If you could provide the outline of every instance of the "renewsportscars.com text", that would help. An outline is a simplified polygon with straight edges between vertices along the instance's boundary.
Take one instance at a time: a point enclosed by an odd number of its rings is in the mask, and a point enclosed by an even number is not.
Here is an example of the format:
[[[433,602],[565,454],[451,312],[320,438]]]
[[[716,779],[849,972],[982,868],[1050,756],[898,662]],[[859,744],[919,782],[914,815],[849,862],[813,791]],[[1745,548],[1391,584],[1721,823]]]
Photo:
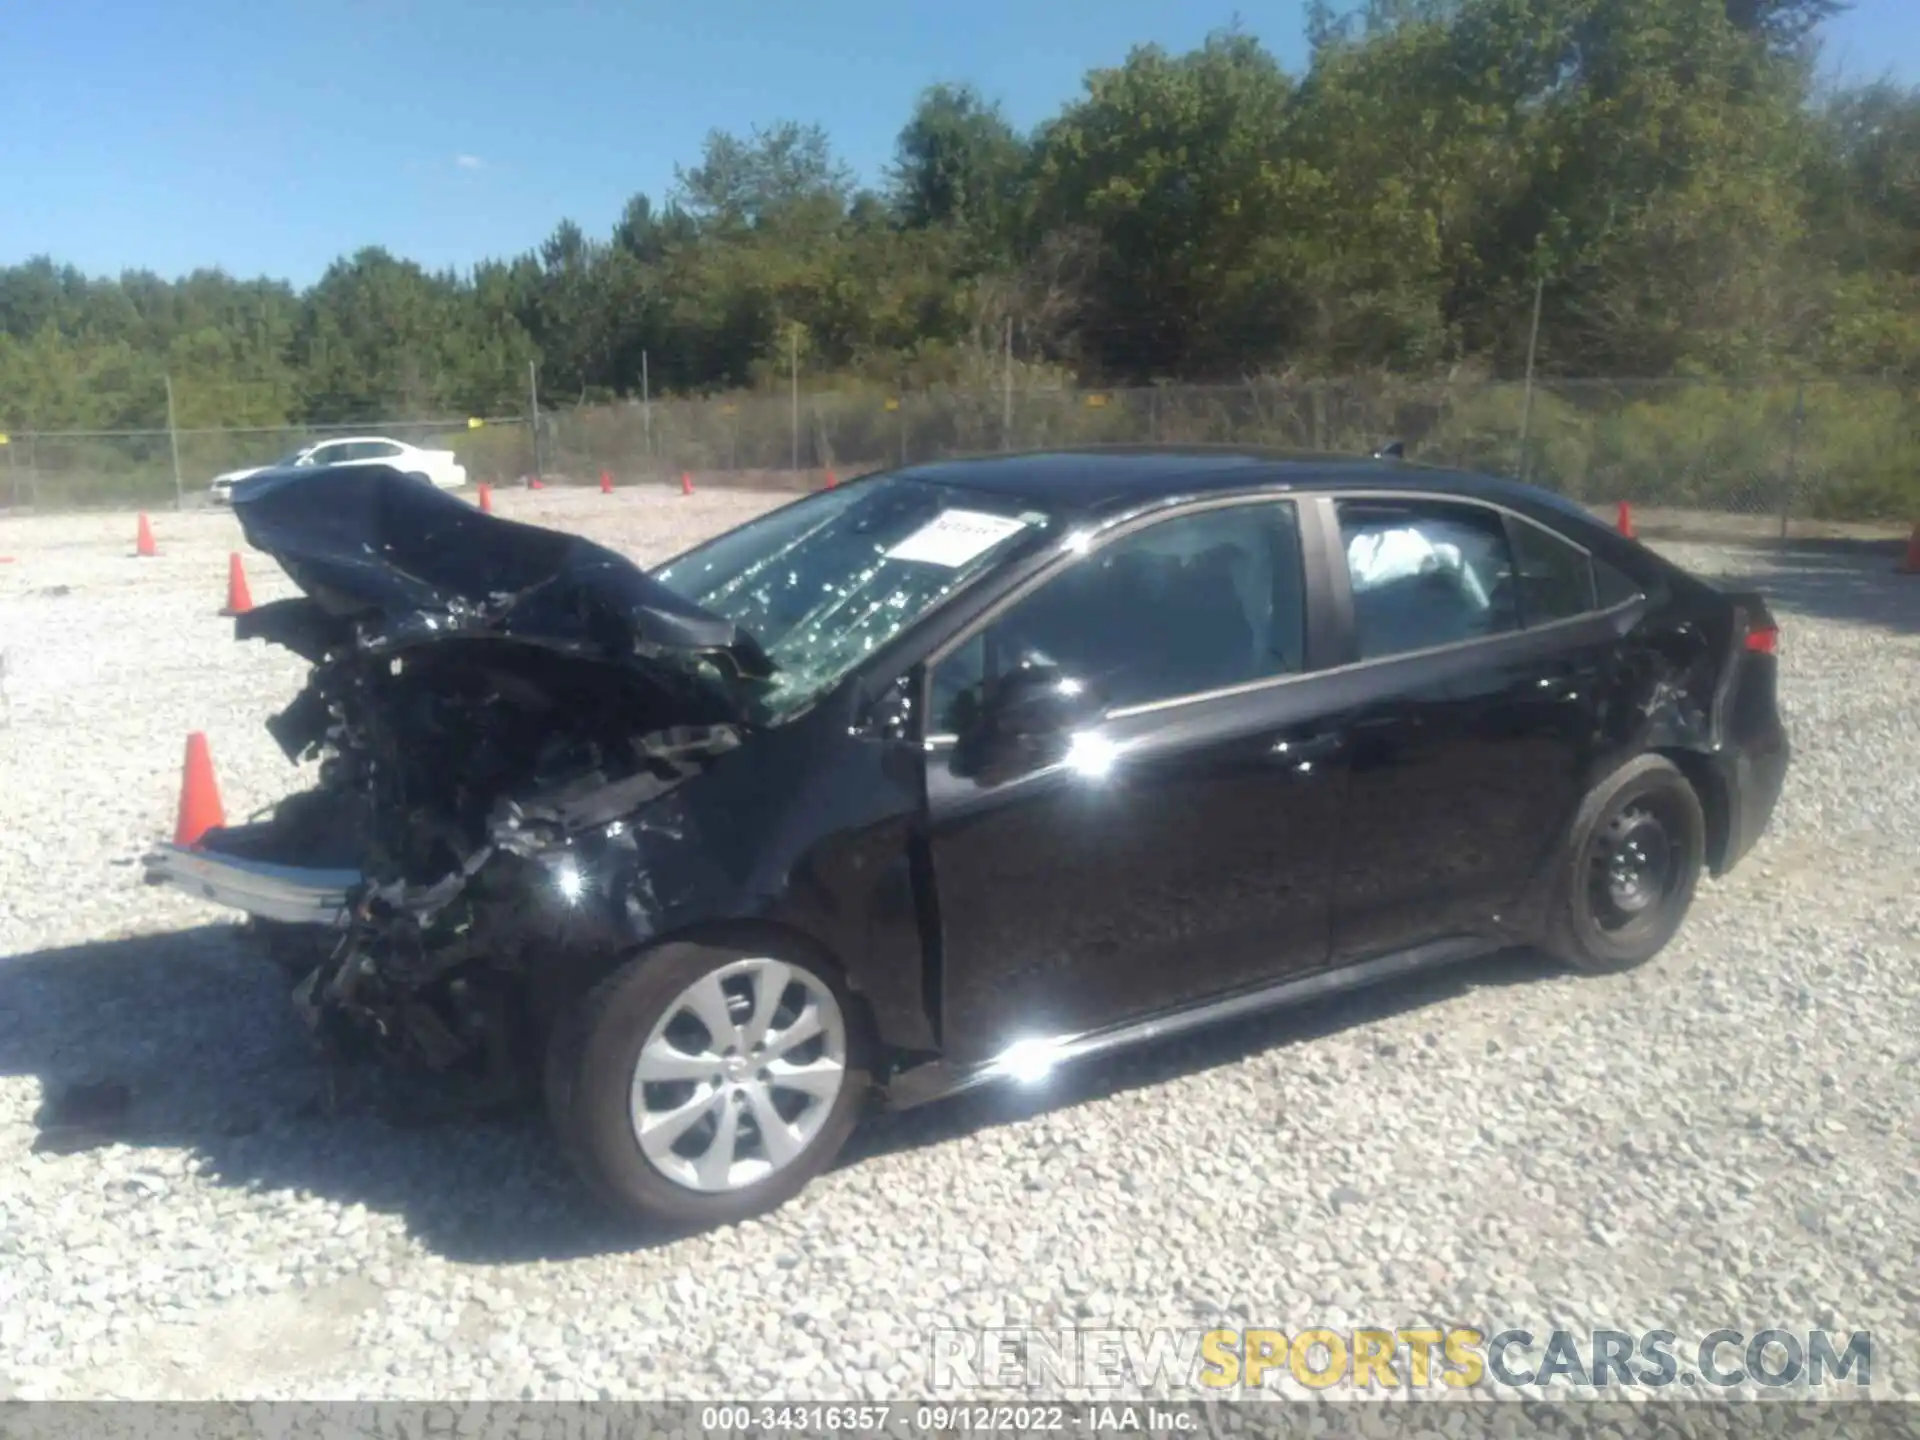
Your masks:
[[[1687,1341],[1674,1332],[1482,1330],[1466,1327],[1353,1328],[1312,1327],[1290,1333],[1262,1328],[1198,1330],[1038,1329],[940,1330],[934,1336],[932,1379],[935,1390],[1184,1388],[1206,1391],[1268,1388],[1289,1382],[1314,1390],[1418,1391],[1436,1388],[1695,1390],[1707,1394],[1738,1387],[1865,1392],[1871,1385],[1872,1337],[1866,1332],[1719,1329]]]

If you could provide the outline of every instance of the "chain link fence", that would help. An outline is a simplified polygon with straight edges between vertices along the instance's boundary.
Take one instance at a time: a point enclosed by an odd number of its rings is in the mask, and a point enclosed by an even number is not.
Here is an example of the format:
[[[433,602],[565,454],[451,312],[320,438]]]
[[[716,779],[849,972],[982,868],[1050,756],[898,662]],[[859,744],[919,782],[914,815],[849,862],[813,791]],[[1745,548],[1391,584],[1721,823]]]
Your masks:
[[[534,468],[533,430],[524,417],[418,420],[354,425],[11,433],[0,448],[0,504],[17,511],[58,511],[103,508],[195,506],[205,503],[212,478],[228,471],[272,464],[320,441],[354,436],[383,437],[427,448],[452,449],[476,482],[523,475]]]
[[[1003,388],[977,391],[781,393],[611,404],[508,417],[289,429],[145,431],[104,434],[14,434],[1,459],[0,490],[18,510],[199,503],[215,473],[269,462],[315,440],[350,434],[377,435],[455,451],[475,483],[595,484],[604,472],[622,486],[679,481],[801,489],[881,468],[968,454],[1090,444],[1218,444],[1362,455],[1399,439],[1410,459],[1520,477],[1596,506],[1618,502],[1788,524],[1796,519],[1914,523],[1920,512],[1920,393],[1882,382],[1551,381],[1539,384],[1418,382],[1381,378],[1112,390]]]

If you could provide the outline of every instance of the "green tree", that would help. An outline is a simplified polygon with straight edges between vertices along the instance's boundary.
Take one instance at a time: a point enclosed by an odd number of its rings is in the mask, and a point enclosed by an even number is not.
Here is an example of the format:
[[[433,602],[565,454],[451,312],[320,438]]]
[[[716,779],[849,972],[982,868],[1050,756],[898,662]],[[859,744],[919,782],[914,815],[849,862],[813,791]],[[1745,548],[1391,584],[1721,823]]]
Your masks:
[[[1030,151],[999,109],[969,85],[939,84],[924,92],[899,136],[889,177],[891,206],[905,226],[918,229],[948,228],[962,237],[965,258],[977,268],[1006,264],[1013,256]]]
[[[1138,379],[1159,375],[1228,375],[1282,357],[1299,332],[1300,294],[1285,268],[1272,262],[1298,218],[1301,179],[1283,151],[1291,84],[1270,55],[1245,34],[1213,35],[1200,50],[1177,58],[1154,46],[1136,48],[1122,66],[1089,75],[1085,94],[1038,136],[1033,234],[1080,230],[1093,236],[1085,307],[1076,324],[1078,351],[1102,371]]]
[[[603,234],[564,219],[531,251],[440,274],[375,248],[341,258],[309,289],[203,269],[172,280],[143,271],[93,278],[46,255],[0,270],[0,423],[13,430],[150,428],[164,423],[167,380],[186,428],[522,412],[531,363],[549,405],[655,393],[786,384],[792,335],[803,335],[808,384],[991,387],[1004,377],[1009,335],[1019,373],[1110,381],[1378,374],[1376,389],[1453,373],[1513,375],[1524,365],[1535,284],[1545,281],[1540,361],[1548,373],[1622,376],[1875,374],[1920,381],[1920,92],[1881,83],[1813,94],[1820,28],[1844,0],[1317,0],[1308,7],[1309,69],[1290,77],[1253,38],[1232,29],[1181,55],[1141,46],[1026,136],[972,85],[937,84],[917,97],[879,191],[860,189],[820,127],[787,120],[743,134],[714,131],[665,197],[633,196]],[[1885,416],[1865,405],[1843,452],[1881,465],[1899,446],[1862,436]],[[1474,443],[1499,448],[1505,398],[1472,417]],[[1685,417],[1634,418],[1641,430],[1686,433]]]

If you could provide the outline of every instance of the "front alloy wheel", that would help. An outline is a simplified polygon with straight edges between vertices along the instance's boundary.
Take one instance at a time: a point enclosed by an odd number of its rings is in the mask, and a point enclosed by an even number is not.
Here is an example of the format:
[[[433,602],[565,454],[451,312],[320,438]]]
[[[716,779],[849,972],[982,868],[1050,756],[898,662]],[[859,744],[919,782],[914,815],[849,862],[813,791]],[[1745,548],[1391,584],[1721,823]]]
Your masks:
[[[869,1091],[866,1036],[836,972],[809,956],[748,952],[686,942],[665,945],[631,961],[586,995],[553,1030],[546,1067],[549,1109],[560,1141],[591,1186],[623,1211],[676,1226],[726,1224],[777,1207],[827,1168],[842,1146]]]
[[[805,1153],[828,1122],[847,1078],[847,1029],[838,1001],[824,982],[806,970],[770,957],[743,959],[702,976],[670,1002],[641,1049],[633,1071],[630,1101],[634,1134],[646,1159],[667,1178],[694,1191],[719,1194],[761,1183]]]

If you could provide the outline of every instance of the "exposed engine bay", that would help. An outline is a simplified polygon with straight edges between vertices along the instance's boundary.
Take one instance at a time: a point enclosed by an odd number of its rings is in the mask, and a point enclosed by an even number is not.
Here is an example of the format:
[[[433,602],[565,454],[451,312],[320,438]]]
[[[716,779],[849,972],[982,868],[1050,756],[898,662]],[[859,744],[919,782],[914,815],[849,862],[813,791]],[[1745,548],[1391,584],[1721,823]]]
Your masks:
[[[268,932],[281,956],[309,959],[326,947],[300,986],[303,1007],[336,1037],[396,1046],[434,1069],[456,1063],[486,1041],[498,980],[546,963],[527,904],[528,892],[567,886],[569,850],[633,843],[625,819],[740,741],[730,725],[645,727],[656,698],[597,664],[484,641],[463,641],[389,662],[351,653],[318,665],[306,691],[269,725],[292,760],[319,760],[320,784],[284,802],[268,827],[207,835],[205,848],[286,864],[352,866],[363,876],[341,929],[306,935]]]
[[[266,725],[290,761],[317,764],[317,783],[279,803],[270,819],[208,831],[193,853],[149,857],[149,880],[180,884],[183,864],[198,864],[201,894],[253,911],[252,929],[297,980],[296,999],[317,1033],[351,1050],[374,1048],[433,1070],[474,1064],[500,1073],[513,1067],[554,975],[528,987],[524,979],[564,963],[555,934],[586,875],[604,873],[646,828],[645,808],[739,744],[749,724],[751,682],[766,669],[751,640],[652,583],[632,562],[581,539],[480,515],[462,501],[395,473],[368,469],[314,492],[311,477],[268,475],[237,490],[234,509],[253,544],[276,557],[307,593],[239,616],[235,636],[281,644],[313,663],[306,687]],[[349,878],[336,914],[312,906],[320,924],[272,916],[298,912],[237,899],[221,866],[238,860],[293,881],[325,873]]]

